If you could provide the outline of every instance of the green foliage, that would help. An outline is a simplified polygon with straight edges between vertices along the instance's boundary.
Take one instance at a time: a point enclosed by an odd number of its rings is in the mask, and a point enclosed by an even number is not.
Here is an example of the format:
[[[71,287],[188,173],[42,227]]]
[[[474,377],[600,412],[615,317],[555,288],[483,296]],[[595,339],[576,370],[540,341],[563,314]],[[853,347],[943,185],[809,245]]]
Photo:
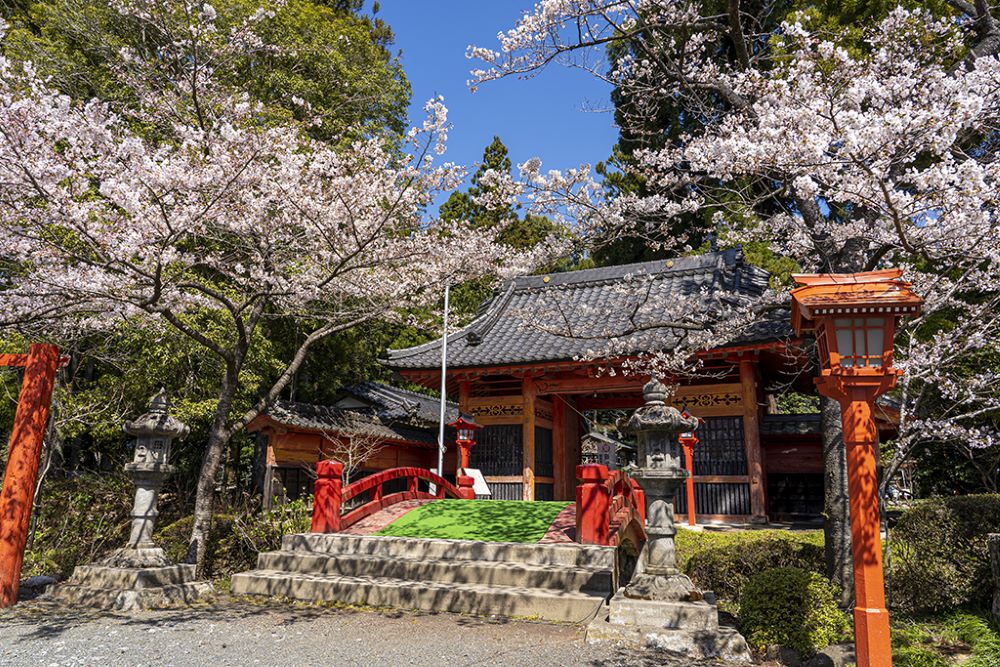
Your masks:
[[[838,642],[845,638],[850,626],[847,616],[837,606],[837,586],[820,574],[793,567],[781,567],[764,571],[751,577],[743,592],[740,614],[741,627],[751,647],[760,651],[773,644],[791,648],[804,655],[810,655],[830,644]]]
[[[134,487],[120,474],[85,475],[65,480],[48,480],[44,483],[41,499],[34,522],[34,530],[29,539],[22,568],[22,577],[37,575],[68,577],[76,566],[93,562],[111,550],[124,546],[128,536]]]
[[[902,514],[891,533],[891,557],[889,561],[894,606],[910,612],[943,612],[967,605],[986,607],[994,588],[986,539],[988,533],[1000,532],[1000,495],[972,495],[932,499],[921,502]]]
[[[311,514],[304,500],[299,499],[283,505],[269,512],[262,512],[250,504],[227,514],[216,514],[213,519],[212,533],[209,538],[209,552],[206,559],[206,573],[212,577],[224,577],[256,567],[257,555],[262,552],[280,549],[282,535],[309,531],[311,519]],[[194,516],[188,515],[156,532],[153,539],[163,547],[169,558],[175,562],[185,561]]]
[[[266,104],[273,120],[305,113],[293,98],[303,99],[323,122],[314,129],[320,138],[347,137],[386,129],[398,135],[403,132],[410,89],[399,61],[389,51],[394,35],[382,21],[361,15],[356,3],[332,3],[319,0],[290,0],[256,27],[260,38],[273,47],[221,63],[219,78]],[[31,1],[5,4],[3,14],[12,27],[5,45],[8,57],[33,61],[59,89],[78,99],[95,97],[129,106],[133,93],[114,71],[124,47],[155,58],[159,36],[132,18],[123,16],[106,2],[91,0]],[[243,23],[261,7],[271,4],[260,0],[221,0],[212,4],[218,13],[216,40],[226,40],[230,29]]]
[[[679,530],[676,540],[679,566],[701,588],[713,591],[732,608],[741,603],[746,585],[757,574],[776,567],[792,567],[823,574],[825,566],[822,531],[800,531],[796,532],[772,530],[739,531],[714,533]]]
[[[891,625],[894,665],[898,667],[946,667],[959,661],[967,667],[991,667],[1000,664],[1000,634],[988,613],[984,611],[959,610],[940,617],[914,617],[895,613],[891,619]]]

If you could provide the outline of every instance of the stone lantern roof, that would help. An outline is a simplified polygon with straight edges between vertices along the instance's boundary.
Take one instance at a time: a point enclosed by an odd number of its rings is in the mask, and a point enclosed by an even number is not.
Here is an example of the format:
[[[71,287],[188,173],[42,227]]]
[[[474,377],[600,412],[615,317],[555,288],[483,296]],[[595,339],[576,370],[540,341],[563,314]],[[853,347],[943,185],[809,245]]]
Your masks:
[[[190,431],[190,427],[169,414],[170,401],[165,388],[161,388],[159,392],[151,398],[148,412],[130,421],[126,421],[123,427],[124,431],[130,435],[137,436],[175,438],[183,439]]]

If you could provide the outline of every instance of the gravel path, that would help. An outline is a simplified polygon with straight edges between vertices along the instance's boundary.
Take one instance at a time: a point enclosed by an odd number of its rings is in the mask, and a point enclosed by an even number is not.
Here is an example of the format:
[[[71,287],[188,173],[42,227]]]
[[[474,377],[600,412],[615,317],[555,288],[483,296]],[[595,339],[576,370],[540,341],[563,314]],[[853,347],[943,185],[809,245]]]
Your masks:
[[[665,665],[672,667],[703,667],[709,664],[667,659],[662,655],[630,652],[607,646],[587,646],[580,627],[446,614],[340,609],[294,605],[236,602],[176,611],[160,611],[129,615],[62,607],[40,598],[0,612],[0,663],[3,667],[130,666],[212,667],[262,665],[365,667],[408,665],[486,666],[513,665],[527,667],[547,665],[570,666]]]

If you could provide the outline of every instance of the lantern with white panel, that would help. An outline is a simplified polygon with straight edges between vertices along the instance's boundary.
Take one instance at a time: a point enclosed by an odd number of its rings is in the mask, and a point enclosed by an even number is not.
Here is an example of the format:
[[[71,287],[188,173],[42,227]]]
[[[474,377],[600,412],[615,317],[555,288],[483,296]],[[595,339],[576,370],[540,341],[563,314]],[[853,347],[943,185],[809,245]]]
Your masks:
[[[902,278],[901,269],[861,273],[798,275],[792,276],[800,286],[792,291],[792,323],[797,333],[811,332],[815,335],[820,371],[816,384],[819,393],[840,403],[847,462],[856,605],[854,610],[857,660],[859,667],[889,667],[892,663],[888,613],[885,601],[878,501],[877,432],[873,411],[875,398],[895,386],[899,372],[893,365],[893,345],[896,325],[900,318],[919,314],[923,301]]]

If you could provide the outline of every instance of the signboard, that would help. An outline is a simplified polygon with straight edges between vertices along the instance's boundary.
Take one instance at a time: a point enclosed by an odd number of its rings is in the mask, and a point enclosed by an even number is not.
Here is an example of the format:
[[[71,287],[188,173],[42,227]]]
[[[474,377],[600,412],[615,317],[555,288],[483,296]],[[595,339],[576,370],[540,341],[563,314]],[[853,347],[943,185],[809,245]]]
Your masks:
[[[597,463],[604,465],[610,470],[617,469],[617,447],[615,443],[598,441],[596,444],[596,453]]]
[[[483,475],[479,469],[465,468],[463,471],[465,475],[473,478],[474,482],[473,489],[477,497],[478,496],[491,496],[492,494]]]

